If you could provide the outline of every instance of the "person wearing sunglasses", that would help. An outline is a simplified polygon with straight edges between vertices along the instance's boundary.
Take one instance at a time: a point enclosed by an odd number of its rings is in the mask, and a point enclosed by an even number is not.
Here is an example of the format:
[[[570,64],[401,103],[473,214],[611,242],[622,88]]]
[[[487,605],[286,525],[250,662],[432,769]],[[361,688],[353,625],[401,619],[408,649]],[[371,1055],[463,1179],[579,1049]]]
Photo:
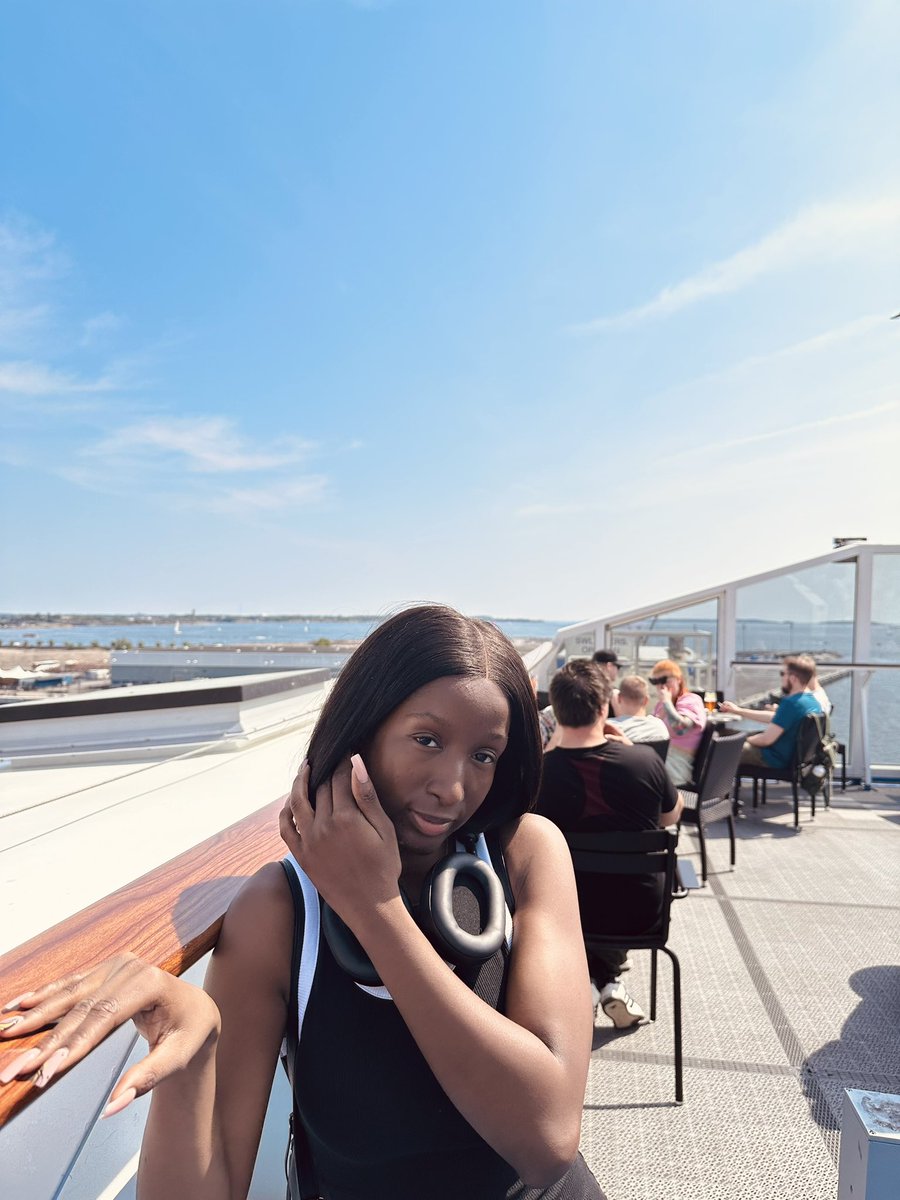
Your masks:
[[[702,699],[686,688],[680,665],[672,660],[661,660],[653,668],[649,682],[657,688],[658,701],[652,714],[661,719],[670,731],[670,745],[665,766],[675,786],[687,785],[692,781],[695,755],[700,744],[707,717]]]
[[[750,735],[745,742],[741,757],[741,764],[784,769],[792,760],[801,722],[807,713],[822,713],[823,709],[821,702],[811,689],[811,683],[815,676],[815,664],[806,656],[789,656],[784,659],[780,672],[782,698],[775,712],[770,715],[743,710],[729,702],[723,702],[722,709],[742,715],[745,711],[754,719],[764,722],[766,727],[760,732]]]

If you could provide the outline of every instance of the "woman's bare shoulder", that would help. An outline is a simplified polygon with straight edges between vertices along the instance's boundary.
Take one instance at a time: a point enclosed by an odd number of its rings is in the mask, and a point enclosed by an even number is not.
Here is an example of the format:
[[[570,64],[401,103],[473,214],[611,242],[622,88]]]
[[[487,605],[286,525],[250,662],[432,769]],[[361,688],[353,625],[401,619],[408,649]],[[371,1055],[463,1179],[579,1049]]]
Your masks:
[[[566,843],[563,834],[555,823],[536,813],[527,813],[501,828],[501,843],[505,852],[519,853],[532,852],[552,847],[566,849]]]
[[[224,956],[238,962],[257,979],[267,978],[288,993],[294,925],[294,908],[292,894],[281,863],[273,862],[267,864],[245,881],[226,912],[215,955],[221,960]]]
[[[501,844],[513,890],[518,897],[526,881],[531,877],[545,878],[549,874],[556,874],[561,871],[571,875],[571,856],[563,834],[555,824],[538,814],[528,813],[503,827],[501,831]]]
[[[231,921],[262,920],[267,925],[288,919],[293,925],[293,897],[283,868],[280,862],[271,862],[264,865],[244,882],[229,906],[226,917]]]

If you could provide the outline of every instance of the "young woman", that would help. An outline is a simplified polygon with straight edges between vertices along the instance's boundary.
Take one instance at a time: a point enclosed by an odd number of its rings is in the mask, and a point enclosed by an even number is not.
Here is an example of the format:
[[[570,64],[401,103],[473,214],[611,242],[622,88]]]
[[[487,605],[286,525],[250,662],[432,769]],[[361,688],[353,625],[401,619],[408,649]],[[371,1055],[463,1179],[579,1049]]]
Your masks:
[[[670,733],[670,744],[665,766],[675,786],[688,785],[692,780],[695,755],[700,744],[707,717],[702,699],[687,689],[680,666],[672,660],[663,660],[654,665],[649,682],[657,687],[658,700],[653,715],[664,721]]]
[[[493,626],[435,605],[404,611],[378,627],[351,657],[326,702],[280,822],[292,859],[267,865],[246,884],[229,910],[202,991],[126,955],[18,999],[20,1022],[4,1038],[58,1022],[29,1060],[6,1065],[2,1076],[37,1073],[37,1084],[80,1058],[114,1027],[131,1018],[150,1044],[150,1054],[121,1077],[106,1112],[120,1112],[131,1100],[153,1088],[139,1171],[140,1200],[229,1200],[246,1196],[281,1040],[287,1034],[294,1043],[294,1093],[319,1192],[326,1200],[595,1200],[603,1195],[577,1151],[592,1033],[590,993],[571,860],[562,835],[528,810],[533,805],[542,761],[537,712],[526,671],[512,644]],[[450,967],[425,934],[431,869],[487,831],[493,865],[506,880],[512,913],[512,944],[503,943],[487,960]],[[300,1016],[296,980],[309,913],[322,914],[313,974]],[[361,984],[345,971],[343,950],[361,947],[383,986]],[[473,900],[477,927],[484,898],[477,887],[457,891]],[[298,881],[315,885],[311,907],[296,898]],[[458,923],[465,928],[474,910],[463,901]]]

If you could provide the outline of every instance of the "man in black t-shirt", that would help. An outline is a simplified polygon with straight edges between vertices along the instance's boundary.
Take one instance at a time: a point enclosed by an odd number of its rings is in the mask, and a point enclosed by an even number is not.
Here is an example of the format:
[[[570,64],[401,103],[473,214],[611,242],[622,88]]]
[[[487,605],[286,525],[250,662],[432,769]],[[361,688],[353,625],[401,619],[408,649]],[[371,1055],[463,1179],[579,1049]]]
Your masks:
[[[597,664],[577,658],[564,666],[550,682],[550,700],[559,725],[557,747],[544,755],[542,781],[536,809],[566,832],[649,830],[677,824],[684,802],[672,783],[658,754],[648,746],[630,744],[613,724],[607,722],[611,681]],[[587,876],[577,879],[583,924],[589,928],[600,923],[583,919],[593,912],[602,913],[602,925],[611,933],[635,931],[652,923],[658,911],[658,878]],[[618,1028],[639,1024],[645,1015],[619,979],[628,955],[611,947],[602,953],[589,951],[588,962],[596,992],[595,1000]]]

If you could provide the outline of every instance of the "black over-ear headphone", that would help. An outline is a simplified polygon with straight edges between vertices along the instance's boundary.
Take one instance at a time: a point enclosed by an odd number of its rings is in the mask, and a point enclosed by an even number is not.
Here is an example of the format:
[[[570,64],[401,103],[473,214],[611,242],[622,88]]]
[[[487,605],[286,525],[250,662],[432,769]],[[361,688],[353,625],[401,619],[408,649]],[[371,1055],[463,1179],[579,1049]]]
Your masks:
[[[505,934],[505,897],[502,883],[489,865],[471,853],[457,852],[436,863],[423,883],[417,922],[441,957],[458,966],[484,962],[501,947]],[[382,982],[364,949],[349,928],[327,903],[322,902],[322,929],[335,961],[355,982],[372,987],[380,986]],[[460,927],[453,912],[453,889],[460,878],[469,882],[480,895],[485,916],[484,926],[480,933],[470,933]],[[401,895],[409,911],[414,911],[401,888]]]

